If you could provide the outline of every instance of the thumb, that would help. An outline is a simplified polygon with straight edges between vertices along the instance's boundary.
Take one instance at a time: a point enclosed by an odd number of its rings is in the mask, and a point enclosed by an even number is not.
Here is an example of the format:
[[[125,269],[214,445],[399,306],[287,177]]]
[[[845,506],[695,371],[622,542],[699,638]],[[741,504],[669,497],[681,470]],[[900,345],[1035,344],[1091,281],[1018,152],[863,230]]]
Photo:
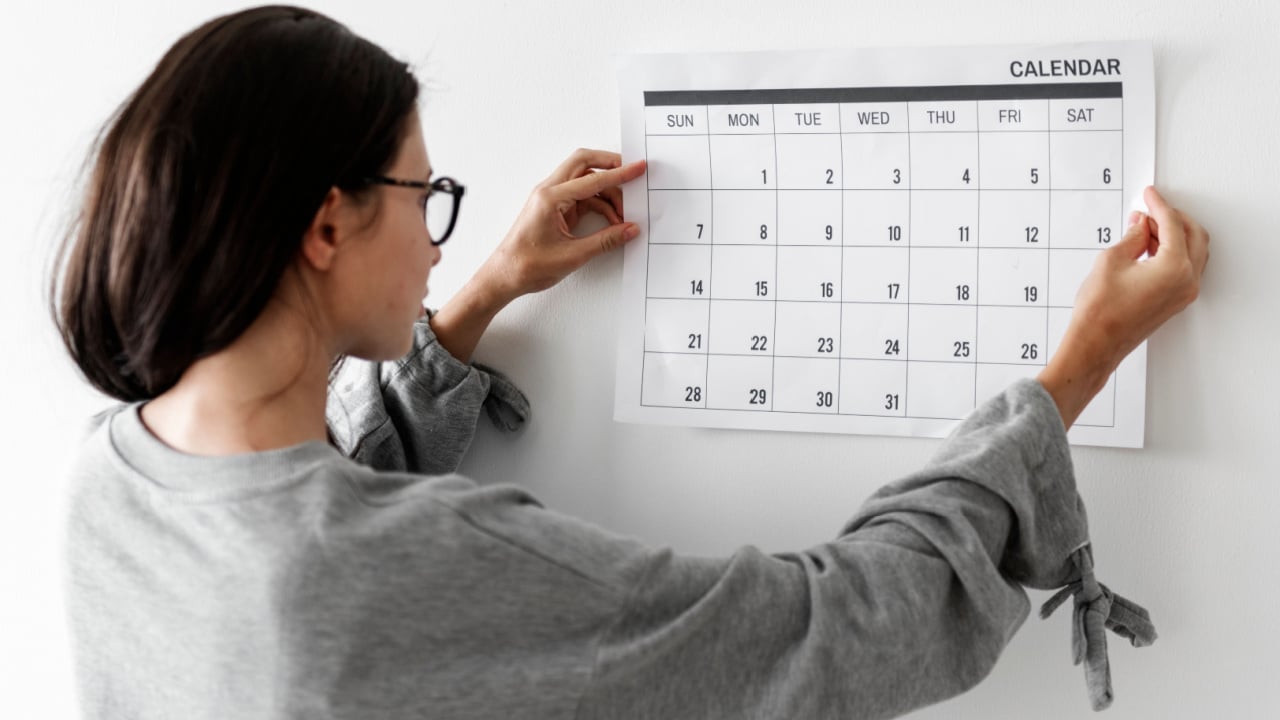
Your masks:
[[[1146,215],[1135,210],[1130,216],[1130,223],[1128,228],[1120,241],[1112,248],[1112,252],[1130,260],[1135,260],[1148,250],[1151,235]]]
[[[1159,247],[1161,252],[1170,252],[1178,256],[1185,256],[1187,252],[1187,245],[1183,223],[1179,213],[1171,207],[1154,186],[1148,186],[1144,191],[1144,200],[1156,225],[1156,230]]]
[[[575,249],[579,254],[579,263],[584,264],[591,259],[616,249],[638,236],[640,231],[639,226],[634,223],[620,223],[613,224],[594,233],[575,239]]]

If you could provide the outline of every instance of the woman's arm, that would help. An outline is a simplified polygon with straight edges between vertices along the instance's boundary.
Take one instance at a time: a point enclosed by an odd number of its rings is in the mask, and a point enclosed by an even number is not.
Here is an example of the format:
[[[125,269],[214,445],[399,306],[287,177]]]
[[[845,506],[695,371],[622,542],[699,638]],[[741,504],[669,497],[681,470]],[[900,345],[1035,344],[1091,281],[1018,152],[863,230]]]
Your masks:
[[[648,715],[888,718],[962,692],[985,677],[1030,607],[1022,586],[1066,589],[1045,607],[1050,611],[1065,594],[1075,594],[1074,641],[1077,662],[1083,662],[1093,708],[1102,709],[1112,701],[1103,628],[1111,629],[1141,646],[1156,636],[1146,613],[1105,588],[1094,579],[1085,507],[1077,492],[1065,431],[1124,357],[1162,323],[1195,299],[1208,255],[1208,233],[1148,187],[1145,196],[1152,216],[1134,215],[1124,241],[1102,255],[1080,291],[1067,338],[1037,382],[1024,379],[980,407],[949,437],[927,468],[879,490],[848,523],[839,539],[800,553],[770,556],[747,548],[725,562],[659,554],[636,589],[626,613],[603,640],[592,687],[581,705],[583,717],[610,717],[622,712]]]
[[[1071,554],[1089,539],[1084,509],[1077,494],[1065,434],[1054,403],[1035,381],[1023,380],[976,410],[948,439],[928,467],[880,490],[847,523],[839,538],[801,552],[770,555],[748,547],[723,560],[656,553],[616,624],[602,637],[592,684],[581,703],[579,717],[791,717],[890,718],[963,692],[985,678],[1031,608],[1022,584],[1053,588],[1078,578]]]

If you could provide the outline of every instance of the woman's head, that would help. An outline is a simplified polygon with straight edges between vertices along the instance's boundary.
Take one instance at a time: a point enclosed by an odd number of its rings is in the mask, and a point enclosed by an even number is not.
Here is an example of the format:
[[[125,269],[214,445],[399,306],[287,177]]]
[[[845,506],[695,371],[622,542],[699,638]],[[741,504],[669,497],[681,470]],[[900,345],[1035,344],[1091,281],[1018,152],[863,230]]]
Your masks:
[[[367,186],[369,176],[399,173],[414,177],[429,171],[415,108],[419,86],[406,65],[327,17],[300,8],[264,6],[214,19],[181,38],[111,119],[99,141],[82,212],[59,257],[66,260],[54,299],[56,319],[69,352],[95,387],[124,401],[151,398],[171,388],[194,361],[223,349],[243,333],[267,305],[288,270],[301,264],[327,275],[352,292],[379,282],[393,285],[365,304],[395,304],[399,314],[402,294],[421,299],[428,269],[439,257],[421,229],[410,227],[407,218],[422,215],[416,190]],[[414,232],[403,244],[417,254],[404,258],[397,278],[358,278],[353,266],[367,261],[369,272],[397,265],[373,266],[388,249],[382,240],[338,263],[323,250],[354,235]],[[354,354],[393,353],[390,323],[350,343]],[[347,308],[348,315],[372,314],[369,307]],[[403,319],[397,317],[398,338],[405,335]]]

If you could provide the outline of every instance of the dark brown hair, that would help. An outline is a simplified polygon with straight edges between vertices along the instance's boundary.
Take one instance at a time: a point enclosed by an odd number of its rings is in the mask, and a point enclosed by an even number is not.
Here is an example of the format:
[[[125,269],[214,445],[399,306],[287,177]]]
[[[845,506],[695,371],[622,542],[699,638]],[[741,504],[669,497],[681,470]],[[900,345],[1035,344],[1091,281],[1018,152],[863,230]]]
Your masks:
[[[363,178],[383,172],[393,162],[418,98],[418,85],[408,66],[328,17],[301,8],[273,6],[252,9],[213,19],[178,40],[138,89],[116,111],[98,138],[82,210],[58,253],[50,293],[51,307],[65,346],[90,383],[110,396],[127,401],[153,398],[172,387],[193,362],[226,347],[246,330],[268,302],[328,191],[334,186],[355,192],[363,189]]]

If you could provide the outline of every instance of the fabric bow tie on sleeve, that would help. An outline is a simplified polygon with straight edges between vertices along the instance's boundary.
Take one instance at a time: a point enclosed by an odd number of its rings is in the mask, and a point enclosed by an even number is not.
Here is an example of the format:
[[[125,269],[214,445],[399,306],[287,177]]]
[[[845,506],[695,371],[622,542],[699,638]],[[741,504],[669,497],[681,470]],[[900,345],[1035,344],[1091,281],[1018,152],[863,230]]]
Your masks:
[[[1094,574],[1090,547],[1086,544],[1071,555],[1080,573],[1079,579],[1062,588],[1043,604],[1040,612],[1041,618],[1047,618],[1070,596],[1074,596],[1074,610],[1072,624],[1072,648],[1074,664],[1084,664],[1087,687],[1094,710],[1103,710],[1111,704],[1113,696],[1105,630],[1109,629],[1121,636],[1129,639],[1134,647],[1150,646],[1158,636],[1148,614],[1144,608],[1114,593],[1104,585],[1098,582]]]

